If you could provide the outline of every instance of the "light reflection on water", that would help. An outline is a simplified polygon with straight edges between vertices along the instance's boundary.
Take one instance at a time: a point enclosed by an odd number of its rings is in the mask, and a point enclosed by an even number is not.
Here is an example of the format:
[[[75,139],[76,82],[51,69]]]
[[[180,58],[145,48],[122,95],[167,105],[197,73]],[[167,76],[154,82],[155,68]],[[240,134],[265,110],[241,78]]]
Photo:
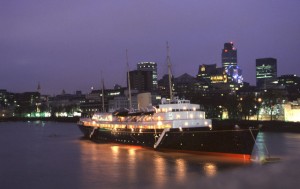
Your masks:
[[[216,175],[217,173],[217,166],[213,163],[205,163],[203,167],[204,169],[205,174],[209,177],[212,177]]]
[[[137,185],[142,187],[146,182],[148,187],[164,188],[171,184],[184,185],[192,179],[198,180],[197,179],[202,177],[206,177],[210,178],[216,176],[219,172],[231,169],[235,167],[246,166],[250,165],[240,161],[230,161],[224,162],[223,159],[219,159],[214,157],[204,157],[196,155],[177,153],[165,153],[161,152],[134,146],[111,144],[99,144],[86,140],[80,141],[81,159],[81,165],[83,173],[83,180],[90,180],[97,183],[101,183],[102,186],[113,187]]]
[[[281,158],[281,162],[269,164],[246,163],[242,161],[233,161],[229,159],[220,159],[213,157],[179,153],[165,153],[134,146],[111,144],[98,144],[81,138],[82,134],[74,124],[66,123],[42,122],[18,122],[14,123],[0,123],[0,188],[93,188],[189,188],[256,188],[260,186],[265,186],[275,188],[279,186],[294,186],[299,183],[298,179],[292,179],[300,175],[300,164],[298,160],[300,156],[300,134],[278,133],[259,133],[257,140],[257,145],[253,152],[253,158],[259,158],[267,156],[267,151],[273,156]],[[273,178],[283,178],[277,180]]]
[[[187,172],[186,168],[187,170],[186,165],[187,167],[186,162],[184,159],[180,158],[178,159],[176,159],[176,167],[175,165],[176,171],[176,180],[181,183],[183,183],[186,179],[186,170]]]
[[[299,149],[300,151],[300,134],[294,133],[266,133],[260,132],[257,137],[256,141],[256,145],[254,147],[252,154],[252,158],[257,161],[258,160],[263,160],[264,158],[271,157],[276,157],[281,159],[284,160],[298,159],[298,158],[300,154]]]
[[[153,181],[160,187],[161,187],[165,184],[166,178],[166,164],[165,159],[159,156],[154,159],[154,179]]]
[[[256,163],[247,162],[221,158],[180,153],[167,153],[156,151],[134,146],[110,144],[97,144],[83,139],[80,143],[80,149],[82,154],[87,154],[92,153],[88,150],[96,146],[97,151],[92,152],[94,156],[102,157],[99,159],[92,159],[98,164],[104,161],[107,166],[101,168],[98,174],[85,174],[91,177],[96,177],[101,184],[108,187],[130,186],[156,188],[166,188],[170,185],[175,186],[183,186],[188,183],[201,184],[200,181],[206,178],[212,179],[224,174],[231,170],[240,169],[250,170],[251,167],[256,167]],[[280,157],[283,161],[291,159],[296,156],[290,155],[296,153],[292,150],[300,149],[300,134],[260,133],[259,133],[253,153],[253,159],[262,159],[266,157],[270,154],[273,157]],[[87,166],[86,159],[88,156],[84,156],[81,161],[83,169],[87,172],[94,168]]]
[[[133,183],[136,181],[136,160],[135,162],[136,156],[136,149],[134,148],[130,148],[132,149],[128,149],[128,164],[129,174],[128,172],[129,181]]]
[[[252,159],[256,161],[260,161],[266,158],[267,157],[269,157],[270,153],[267,146],[266,145],[265,137],[265,133],[260,132],[257,137],[256,140],[255,146],[254,146],[252,155]]]

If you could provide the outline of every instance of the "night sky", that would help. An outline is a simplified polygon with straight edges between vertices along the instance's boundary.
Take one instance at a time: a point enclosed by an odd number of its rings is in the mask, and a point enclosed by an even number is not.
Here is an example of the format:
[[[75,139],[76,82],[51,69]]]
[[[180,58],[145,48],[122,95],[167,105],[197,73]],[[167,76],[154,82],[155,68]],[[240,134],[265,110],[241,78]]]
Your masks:
[[[299,60],[300,50],[300,0],[173,0],[46,0],[0,0],[0,89],[6,89],[11,92],[18,92],[35,91],[39,82],[41,86],[41,93],[51,95],[60,94],[63,89],[68,93],[74,93],[77,89],[87,93],[92,85],[99,90],[101,83],[101,71],[105,81],[106,88],[111,88],[116,84],[126,85],[126,49],[128,49],[129,64],[131,70],[136,69],[136,64],[141,61],[154,61],[158,63],[158,78],[167,73],[166,58],[166,40],[170,46],[170,54],[173,72],[176,77],[184,73],[196,76],[200,64],[217,64],[221,67],[221,51],[225,42],[233,41],[238,52],[238,64],[243,71],[244,81],[255,84],[255,58],[273,57],[278,59],[278,75],[287,74],[296,74],[300,76]]]

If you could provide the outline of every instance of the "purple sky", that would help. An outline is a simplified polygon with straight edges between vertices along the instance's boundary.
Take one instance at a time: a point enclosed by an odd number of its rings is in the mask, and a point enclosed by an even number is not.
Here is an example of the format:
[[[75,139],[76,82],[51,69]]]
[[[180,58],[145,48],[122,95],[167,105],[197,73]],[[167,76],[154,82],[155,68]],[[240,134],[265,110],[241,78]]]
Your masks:
[[[158,63],[158,69],[159,79],[167,72],[166,59],[166,40],[170,46],[170,54],[174,75],[178,76],[184,73],[196,76],[199,64],[211,64],[216,63],[221,67],[221,50],[225,42],[233,41],[238,51],[238,65],[242,68],[245,81],[255,84],[255,58],[272,57],[277,58],[278,64],[278,75],[287,74],[295,74],[300,75],[299,61],[300,49],[300,0],[184,0],[53,0],[49,1],[33,0],[0,0],[0,88],[13,92],[35,91],[40,81],[42,94],[60,94],[63,89],[69,93],[74,93],[77,89],[87,93],[92,85],[99,89],[102,70],[106,87],[111,88],[117,83],[125,87],[126,73],[126,59],[125,50],[128,49],[130,69],[136,69],[137,62],[144,61],[154,61]]]

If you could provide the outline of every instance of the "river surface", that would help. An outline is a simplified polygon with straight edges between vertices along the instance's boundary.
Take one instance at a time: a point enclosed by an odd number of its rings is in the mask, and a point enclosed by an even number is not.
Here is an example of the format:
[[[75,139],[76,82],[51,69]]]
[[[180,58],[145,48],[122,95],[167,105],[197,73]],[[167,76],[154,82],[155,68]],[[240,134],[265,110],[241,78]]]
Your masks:
[[[69,189],[120,188],[228,188],[232,189],[244,188],[300,188],[300,134],[286,133],[259,133],[256,146],[253,151],[252,157],[255,161],[251,162],[235,161],[213,157],[179,153],[165,153],[139,147],[113,144],[99,144],[83,139],[81,133],[75,123],[43,122],[0,122],[0,189]],[[263,163],[260,160],[269,154],[273,157],[281,158],[279,162]]]

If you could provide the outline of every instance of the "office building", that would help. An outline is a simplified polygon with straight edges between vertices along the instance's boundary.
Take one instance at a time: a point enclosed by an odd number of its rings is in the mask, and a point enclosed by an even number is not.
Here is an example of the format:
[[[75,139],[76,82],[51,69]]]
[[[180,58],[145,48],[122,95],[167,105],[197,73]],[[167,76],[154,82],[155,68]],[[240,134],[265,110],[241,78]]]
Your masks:
[[[274,58],[259,58],[261,59],[256,59],[256,84],[258,88],[265,89],[270,88],[274,86],[277,79],[277,60]]]
[[[130,83],[131,89],[135,89],[139,91],[140,92],[152,92],[153,88],[153,75],[152,71],[145,71],[139,70],[129,71]]]
[[[296,87],[300,86],[300,77],[299,77],[295,75],[280,75],[282,76],[278,77],[278,85],[286,87],[291,87],[298,86]]]
[[[153,62],[139,62],[137,65],[137,70],[146,71],[152,71],[152,81],[153,83],[152,90],[156,90],[158,86],[157,73],[157,63]]]
[[[237,66],[237,51],[233,44],[233,42],[229,42],[231,43],[226,43],[224,44],[224,48],[222,50],[222,66],[224,69],[225,70],[229,68],[227,67],[233,66]]]

